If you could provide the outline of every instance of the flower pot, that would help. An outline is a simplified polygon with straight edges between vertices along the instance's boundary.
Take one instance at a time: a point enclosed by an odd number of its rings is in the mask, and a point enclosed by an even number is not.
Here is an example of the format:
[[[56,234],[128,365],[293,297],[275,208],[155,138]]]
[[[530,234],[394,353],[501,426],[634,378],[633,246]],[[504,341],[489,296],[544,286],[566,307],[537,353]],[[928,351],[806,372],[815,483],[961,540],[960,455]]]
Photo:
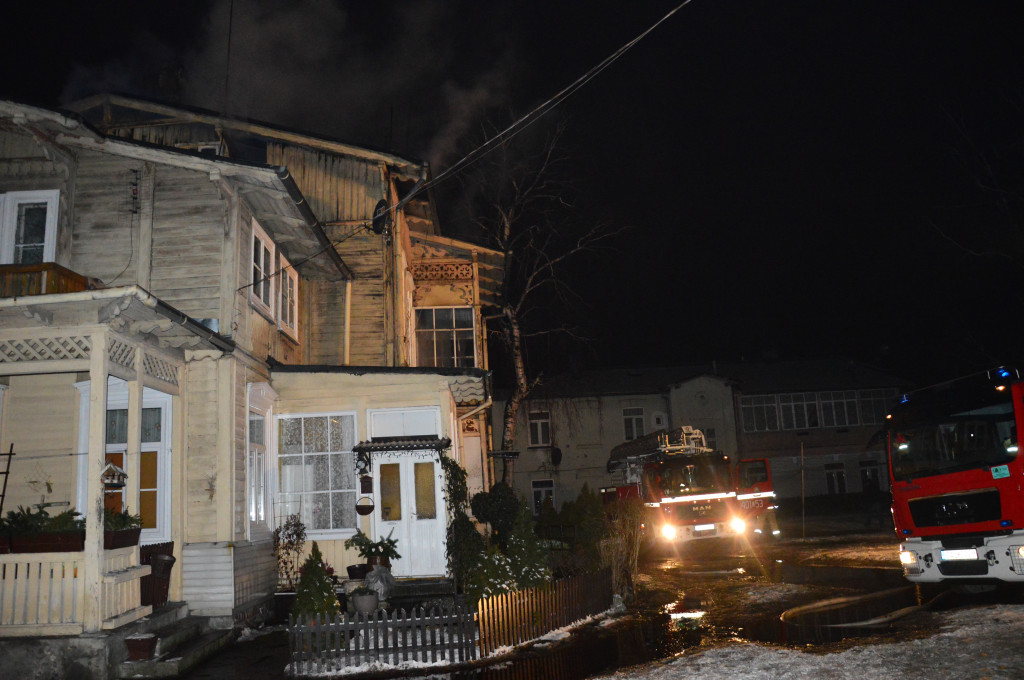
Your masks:
[[[347,566],[348,579],[352,580],[364,580],[370,568],[368,564],[362,563],[364,564],[356,564]]]
[[[352,601],[353,606],[356,612],[367,614],[374,612],[377,608],[379,602],[377,592],[367,594],[354,594],[350,596]]]
[[[373,566],[380,565],[390,569],[392,565],[388,557],[382,556],[368,556],[366,559],[366,563],[368,567],[368,570],[372,570]]]
[[[128,650],[128,657],[129,661],[143,661],[153,658],[158,640],[157,635],[150,633],[129,636],[124,639]]]
[[[111,550],[138,545],[141,532],[141,528],[130,528],[132,529],[112,530],[104,530],[104,550]]]

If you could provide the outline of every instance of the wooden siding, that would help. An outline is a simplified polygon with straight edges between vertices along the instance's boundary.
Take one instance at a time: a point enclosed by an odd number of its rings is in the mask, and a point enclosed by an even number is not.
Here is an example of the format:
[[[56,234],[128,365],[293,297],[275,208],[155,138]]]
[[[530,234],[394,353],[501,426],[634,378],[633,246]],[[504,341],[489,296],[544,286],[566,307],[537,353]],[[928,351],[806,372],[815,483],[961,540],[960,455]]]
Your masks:
[[[308,363],[316,365],[339,365],[345,363],[346,284],[326,281],[308,281],[306,287],[308,294],[303,299],[308,300],[306,312],[303,317],[309,344]]]
[[[384,280],[385,250],[382,237],[365,231],[342,241],[337,247],[338,252],[355,274],[355,279],[352,283],[350,350],[350,365],[378,366],[389,365],[386,359],[386,309],[388,304]],[[333,229],[330,235],[332,241],[339,241],[343,236],[342,232]]]
[[[215,543],[185,543],[182,552],[182,584],[183,598],[188,604],[191,614],[203,616],[231,616],[234,608],[234,569],[232,547],[228,541]]]
[[[187,542],[200,542],[217,540],[217,507],[214,503],[219,482],[225,493],[229,493],[231,486],[229,480],[218,480],[218,379],[218,362],[212,359],[203,359],[186,363],[189,389],[185,397],[188,416],[186,471],[186,483]],[[211,499],[211,484],[214,490]]]
[[[234,547],[234,609],[244,608],[273,593],[277,587],[277,564],[271,541],[236,543]]]
[[[130,285],[137,281],[139,233],[139,214],[132,198],[133,184],[141,177],[142,163],[108,155],[87,153],[80,156],[78,168],[75,203],[75,219],[72,238],[71,269],[81,274],[99,279],[106,285]]]
[[[3,397],[3,429],[0,435],[0,446],[6,453],[13,443],[16,454],[11,463],[10,478],[4,503],[4,512],[39,502],[68,502],[72,508],[76,501],[76,488],[78,457],[74,455],[77,451],[78,393],[73,386],[75,374],[44,374],[39,375],[11,376],[9,387]]]
[[[202,173],[167,167],[158,168],[155,180],[152,257],[151,292],[188,315],[197,318],[216,318],[220,312],[220,282],[222,255],[227,216],[227,204],[208,176]]]
[[[341,221],[370,219],[377,202],[387,195],[381,168],[377,163],[334,153],[328,153],[295,146],[270,143],[267,147],[267,164],[287,166],[297,185],[320,220],[325,223]]]

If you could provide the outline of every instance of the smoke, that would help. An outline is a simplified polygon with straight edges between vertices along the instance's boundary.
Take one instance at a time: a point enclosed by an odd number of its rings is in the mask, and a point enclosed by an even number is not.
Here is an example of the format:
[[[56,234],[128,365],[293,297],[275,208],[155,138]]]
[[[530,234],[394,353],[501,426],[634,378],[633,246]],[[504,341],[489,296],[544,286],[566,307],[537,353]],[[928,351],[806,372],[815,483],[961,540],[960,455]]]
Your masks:
[[[194,23],[200,30],[171,46],[151,34],[136,34],[123,57],[98,67],[76,67],[64,90],[63,101],[107,90],[149,97],[264,122],[429,160],[435,169],[450,161],[475,121],[508,101],[508,72],[513,63],[504,45],[501,12],[460,2],[345,3],[316,0],[269,3],[252,0],[216,0]],[[226,77],[230,17],[230,69]]]

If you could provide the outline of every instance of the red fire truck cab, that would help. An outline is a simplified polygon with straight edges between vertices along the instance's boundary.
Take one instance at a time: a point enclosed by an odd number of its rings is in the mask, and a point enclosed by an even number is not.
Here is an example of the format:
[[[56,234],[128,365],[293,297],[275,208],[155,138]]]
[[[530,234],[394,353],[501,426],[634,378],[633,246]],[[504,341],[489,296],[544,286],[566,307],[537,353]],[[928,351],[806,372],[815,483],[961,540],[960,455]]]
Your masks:
[[[681,544],[695,539],[776,536],[780,534],[775,519],[775,498],[767,460],[760,459],[735,462],[722,453],[706,447],[703,433],[691,427],[684,427],[668,432],[662,430],[623,444],[612,450],[608,465],[609,471],[622,470],[627,484],[616,489],[616,497],[639,496],[646,506],[645,527],[647,542],[654,544]]]
[[[907,579],[914,582],[944,582],[960,585],[1024,582],[1024,459],[1018,455],[1017,435],[1024,412],[1024,383],[1016,369],[1002,367],[905,394],[893,408],[886,421],[893,517],[896,530],[901,539],[900,558]]]

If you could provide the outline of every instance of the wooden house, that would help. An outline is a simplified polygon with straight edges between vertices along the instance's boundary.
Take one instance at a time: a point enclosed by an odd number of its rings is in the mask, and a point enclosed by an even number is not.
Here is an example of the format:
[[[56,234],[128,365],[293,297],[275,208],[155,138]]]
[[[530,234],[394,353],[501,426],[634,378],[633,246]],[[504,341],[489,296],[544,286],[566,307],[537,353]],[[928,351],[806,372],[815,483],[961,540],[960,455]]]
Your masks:
[[[441,236],[429,194],[427,166],[391,155],[265,125],[104,95],[78,104],[74,115],[2,101],[0,108],[0,448],[14,450],[3,507],[75,508],[87,517],[85,550],[71,553],[0,554],[0,636],[73,635],[111,630],[149,613],[139,600],[139,580],[150,568],[138,563],[138,548],[103,550],[103,506],[124,508],[143,517],[142,543],[174,542],[171,599],[227,625],[263,608],[278,584],[271,531],[286,514],[299,514],[326,557],[338,569],[360,560],[342,544],[358,527],[376,537],[394,531],[402,557],[392,568],[397,576],[445,575],[443,478],[437,456],[450,455],[467,469],[473,489],[490,485],[486,420],[490,399],[483,308],[492,303],[503,273],[497,252]],[[127,474],[123,488],[105,487],[101,475],[110,462]],[[357,514],[358,500],[374,511]]]

